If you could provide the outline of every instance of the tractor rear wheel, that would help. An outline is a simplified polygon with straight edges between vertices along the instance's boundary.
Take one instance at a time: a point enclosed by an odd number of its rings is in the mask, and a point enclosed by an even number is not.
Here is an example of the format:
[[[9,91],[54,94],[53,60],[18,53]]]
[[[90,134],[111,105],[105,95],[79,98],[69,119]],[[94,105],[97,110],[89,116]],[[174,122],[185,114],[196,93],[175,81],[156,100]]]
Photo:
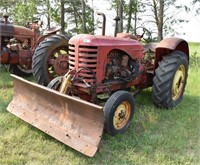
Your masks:
[[[106,103],[104,107],[104,115],[105,121],[104,125],[105,127],[105,131],[111,135],[116,135],[116,134],[124,132],[128,127],[129,126],[134,113],[135,107],[134,100],[132,95],[126,91],[117,91],[110,96]]]
[[[159,63],[159,65],[155,72],[155,75],[153,79],[153,86],[152,90],[153,90],[152,96],[153,102],[156,105],[160,107],[164,107],[168,109],[170,109],[174,107],[179,104],[182,99],[186,84],[186,82],[188,74],[188,59],[186,55],[182,52],[178,51],[175,51],[170,54],[163,57],[163,58]]]
[[[36,49],[32,59],[32,65],[33,75],[39,84],[47,86],[50,81],[51,80],[59,75],[61,75],[65,74],[68,70],[68,38],[65,36],[60,34],[56,34],[49,37],[40,43]]]

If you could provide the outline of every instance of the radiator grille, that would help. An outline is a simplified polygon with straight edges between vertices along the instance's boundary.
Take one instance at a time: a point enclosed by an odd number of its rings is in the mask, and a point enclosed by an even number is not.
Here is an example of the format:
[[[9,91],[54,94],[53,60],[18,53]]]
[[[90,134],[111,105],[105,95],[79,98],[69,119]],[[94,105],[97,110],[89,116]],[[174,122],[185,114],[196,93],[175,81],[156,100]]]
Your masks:
[[[84,69],[77,75],[80,77],[85,79],[83,80],[85,80],[90,83],[90,82],[94,82],[94,74],[96,74],[97,64],[97,55],[98,47],[96,46],[88,46],[80,45],[76,51],[76,49],[75,45],[69,45],[69,68],[72,69],[77,69],[75,70]]]

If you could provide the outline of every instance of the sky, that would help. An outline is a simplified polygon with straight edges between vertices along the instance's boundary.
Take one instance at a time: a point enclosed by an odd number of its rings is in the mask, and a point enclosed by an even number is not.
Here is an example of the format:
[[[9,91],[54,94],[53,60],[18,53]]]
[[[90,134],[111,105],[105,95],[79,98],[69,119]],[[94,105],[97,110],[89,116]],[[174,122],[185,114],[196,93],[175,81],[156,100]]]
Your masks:
[[[183,25],[179,27],[180,32],[185,32],[185,35],[181,35],[179,36],[185,39],[185,40],[190,41],[200,42],[200,16],[195,16],[195,8],[199,7],[200,3],[200,0],[194,7],[192,11],[187,13],[182,11],[182,12],[179,13],[179,17],[185,18],[186,19],[190,21],[188,23],[184,23]],[[190,2],[192,0],[186,0],[188,1],[184,0],[185,1],[181,0],[177,0],[177,3],[187,5],[185,6],[191,7]]]
[[[189,22],[182,23],[181,25],[174,26],[174,27],[179,34],[176,34],[176,37],[179,37],[185,39],[186,41],[199,42],[200,42],[200,15],[199,17],[195,16],[194,11],[194,10],[188,13],[187,13],[182,10],[182,11],[178,12],[180,13],[176,16],[179,18],[183,18],[188,20]],[[93,0],[93,7],[95,11],[95,12],[100,11],[104,13],[107,17],[106,27],[106,35],[113,35],[114,31],[114,27],[112,27],[114,23],[113,19],[115,16],[113,11],[109,10],[109,2],[105,0]],[[190,4],[191,0],[177,0],[177,3],[180,4],[185,5],[189,7],[191,6]],[[96,31],[97,34],[101,34],[101,30],[100,29]],[[102,20],[97,16],[96,15],[97,19]],[[196,5],[200,5],[200,2],[196,4]],[[89,3],[90,0],[88,0]]]

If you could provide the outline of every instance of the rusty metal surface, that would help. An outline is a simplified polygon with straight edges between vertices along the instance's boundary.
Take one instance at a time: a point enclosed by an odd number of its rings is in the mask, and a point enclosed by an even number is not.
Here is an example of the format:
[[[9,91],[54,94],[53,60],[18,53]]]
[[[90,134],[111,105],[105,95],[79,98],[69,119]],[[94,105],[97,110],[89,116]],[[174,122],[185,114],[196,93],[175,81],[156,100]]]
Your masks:
[[[130,39],[137,40],[137,37],[129,33],[118,33],[117,32],[116,37],[121,38],[125,38]]]
[[[59,27],[53,27],[44,31],[44,34],[54,34],[62,28]]]
[[[172,37],[170,38],[166,38],[164,39],[159,43],[158,44],[155,51],[155,62],[154,60],[155,68],[154,66],[155,70],[158,66],[158,63],[162,58],[163,55],[166,55],[173,51],[177,50],[182,52],[186,54],[188,57],[189,60],[189,48],[188,43],[184,40],[180,38]]]
[[[102,136],[103,130],[104,125],[103,108],[94,104],[69,96],[60,93],[47,88],[25,80],[15,75],[11,75],[13,79],[14,83],[14,94],[13,99],[10,103],[7,108],[8,111],[41,130],[67,145],[88,156],[92,157],[96,152]]]

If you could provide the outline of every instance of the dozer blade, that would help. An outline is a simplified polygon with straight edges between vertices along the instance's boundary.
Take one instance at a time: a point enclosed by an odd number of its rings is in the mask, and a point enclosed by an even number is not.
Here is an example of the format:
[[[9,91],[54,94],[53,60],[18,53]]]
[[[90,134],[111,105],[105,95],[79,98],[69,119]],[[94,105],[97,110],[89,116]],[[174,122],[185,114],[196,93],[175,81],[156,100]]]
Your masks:
[[[25,80],[15,75],[11,75],[13,79],[14,83],[14,94],[13,99],[10,103],[7,108],[8,111],[27,122],[67,145],[88,156],[92,157],[96,152],[102,136],[104,124],[103,109],[102,107],[85,101],[80,99],[65,95],[53,90],[49,89],[45,87]]]

